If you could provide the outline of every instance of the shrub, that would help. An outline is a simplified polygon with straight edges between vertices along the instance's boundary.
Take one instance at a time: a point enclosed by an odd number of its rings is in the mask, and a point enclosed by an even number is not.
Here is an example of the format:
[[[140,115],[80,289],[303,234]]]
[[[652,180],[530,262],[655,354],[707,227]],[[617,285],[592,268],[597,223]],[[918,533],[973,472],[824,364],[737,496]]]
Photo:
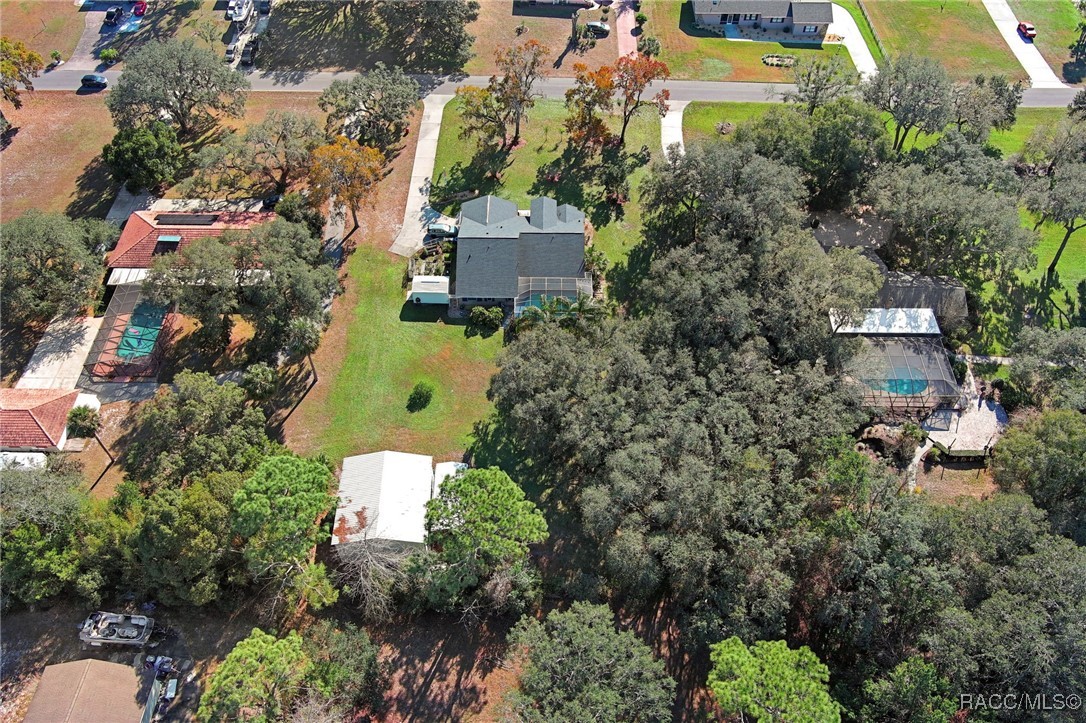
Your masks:
[[[658,56],[661,51],[661,44],[657,38],[649,36],[645,36],[638,39],[637,48],[639,53],[648,56]]]
[[[434,384],[424,381],[420,381],[414,386],[408,399],[407,408],[409,412],[417,412],[427,407],[432,400],[435,389]]]
[[[310,205],[306,197],[299,193],[293,192],[284,195],[275,208],[275,212],[286,221],[305,224],[314,238],[322,238],[325,223],[325,219],[322,213]]]
[[[62,56],[59,50],[53,50],[50,54],[51,59],[56,63],[60,63]]]
[[[83,406],[72,408],[68,415],[67,422],[69,435],[76,438],[91,437],[98,432],[101,426],[101,422],[100,417],[97,411],[89,407]]]
[[[640,27],[644,25],[648,22],[648,16],[642,12],[638,12],[635,17],[636,24]]]
[[[109,64],[115,63],[120,58],[120,52],[114,48],[108,48],[101,51],[99,57],[102,62]]]
[[[477,306],[472,308],[469,314],[469,320],[470,324],[483,332],[493,332],[498,330],[501,326],[504,319],[504,311],[499,307],[487,307]]]

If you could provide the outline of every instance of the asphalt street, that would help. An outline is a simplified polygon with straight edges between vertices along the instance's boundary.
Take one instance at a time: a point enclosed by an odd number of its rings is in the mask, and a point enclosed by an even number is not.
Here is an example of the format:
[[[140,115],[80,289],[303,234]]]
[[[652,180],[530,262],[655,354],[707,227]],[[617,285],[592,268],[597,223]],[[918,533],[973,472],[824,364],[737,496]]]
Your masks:
[[[701,101],[780,102],[781,94],[793,87],[787,84],[669,80],[659,85],[669,90],[671,99],[678,101]],[[272,72],[252,71],[247,73],[254,92],[322,92],[336,79],[348,79],[354,76],[354,72],[296,72],[292,71]],[[1028,88],[1023,93],[1021,107],[1061,107],[1069,104],[1077,92],[1076,88]],[[424,96],[429,94],[450,95],[461,85],[486,85],[489,79],[485,76],[463,76],[451,77],[415,76],[422,87]],[[41,74],[34,82],[35,89],[42,91],[77,91],[85,71],[61,68]],[[539,81],[536,87],[543,97],[563,99],[565,91],[573,85],[573,78],[546,78]],[[120,75],[120,71],[106,71],[104,74],[112,85]]]

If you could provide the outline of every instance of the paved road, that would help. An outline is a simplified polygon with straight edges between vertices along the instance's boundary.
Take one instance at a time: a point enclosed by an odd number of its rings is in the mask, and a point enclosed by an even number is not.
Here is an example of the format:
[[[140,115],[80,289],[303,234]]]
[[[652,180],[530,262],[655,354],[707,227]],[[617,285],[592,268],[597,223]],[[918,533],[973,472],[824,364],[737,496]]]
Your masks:
[[[1043,57],[1033,42],[1025,39],[1017,32],[1018,19],[1006,0],[983,0],[983,4],[1006,43],[1030,78],[1033,88],[1064,88],[1068,87],[1059,79]],[[1045,33],[1047,29],[1042,27],[1039,32]]]
[[[669,80],[660,85],[671,90],[671,100],[686,101],[781,102],[781,93],[793,87],[787,84]],[[348,79],[354,76],[354,72],[249,72],[252,90],[259,92],[322,92],[336,79]],[[1060,107],[1069,104],[1077,92],[1076,88],[1029,88],[1024,91],[1022,107]],[[462,76],[454,78],[437,78],[430,76],[417,76],[425,94],[451,95],[461,85],[487,85],[488,76]],[[84,71],[63,68],[45,73],[35,80],[35,88],[42,91],[77,90]],[[560,99],[573,84],[572,78],[548,78],[540,81],[537,87],[544,97]],[[112,84],[119,76],[121,71],[107,71],[105,74]]]

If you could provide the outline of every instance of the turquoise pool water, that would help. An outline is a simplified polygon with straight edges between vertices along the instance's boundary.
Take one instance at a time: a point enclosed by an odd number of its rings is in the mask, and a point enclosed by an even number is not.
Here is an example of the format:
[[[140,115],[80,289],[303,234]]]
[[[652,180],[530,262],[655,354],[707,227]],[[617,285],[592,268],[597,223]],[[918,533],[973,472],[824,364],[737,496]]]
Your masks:
[[[866,382],[871,388],[877,390],[899,395],[914,395],[922,393],[928,386],[926,381],[921,379],[899,378],[881,380],[870,380]]]

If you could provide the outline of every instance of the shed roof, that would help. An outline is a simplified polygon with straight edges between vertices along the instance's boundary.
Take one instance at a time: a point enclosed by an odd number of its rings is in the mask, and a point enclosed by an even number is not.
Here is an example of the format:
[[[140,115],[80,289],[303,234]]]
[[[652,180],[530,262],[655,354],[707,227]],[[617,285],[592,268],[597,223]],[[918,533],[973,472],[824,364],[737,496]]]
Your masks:
[[[333,545],[362,540],[381,540],[405,543],[423,544],[425,539],[425,505],[434,492],[433,457],[387,450],[344,458],[338,494],[339,499],[332,539]]]
[[[67,416],[79,396],[78,390],[51,389],[0,389],[0,447],[12,449],[38,449],[47,450],[58,446],[62,440],[67,422]]]
[[[442,293],[447,294],[449,291],[449,278],[444,276],[438,276],[416,275],[412,279],[411,293]]]
[[[873,308],[862,310],[863,314],[861,319],[852,321],[843,319],[835,310],[830,312],[831,324],[837,334],[914,336],[936,336],[941,334],[933,309],[927,308],[897,308],[885,309]]]
[[[139,723],[143,717],[146,694],[141,694],[139,673],[130,666],[93,659],[85,659],[47,666],[42,675],[24,719],[24,723]]]

